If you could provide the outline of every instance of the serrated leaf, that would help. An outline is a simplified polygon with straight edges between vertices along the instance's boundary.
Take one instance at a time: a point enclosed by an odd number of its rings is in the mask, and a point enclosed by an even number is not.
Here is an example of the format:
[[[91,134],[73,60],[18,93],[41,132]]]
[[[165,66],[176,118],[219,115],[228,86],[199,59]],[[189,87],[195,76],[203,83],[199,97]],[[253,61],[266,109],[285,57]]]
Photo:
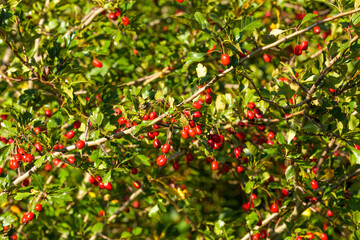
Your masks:
[[[45,184],[44,180],[42,176],[38,174],[33,174],[32,177],[33,181],[32,179],[32,184],[33,184],[35,188],[42,191],[44,188],[44,184]]]
[[[19,201],[30,196],[32,194],[29,192],[19,192],[15,195],[14,199],[18,201]]]
[[[150,161],[149,163],[150,158],[144,155],[140,155],[142,154],[138,155],[137,156],[143,165],[144,164],[146,166],[151,166]]]
[[[207,20],[203,14],[199,12],[196,12],[194,15],[195,20],[200,24],[202,29],[209,29],[210,26]]]
[[[353,15],[351,20],[353,24],[353,25],[357,25],[360,21],[360,12],[357,13]]]
[[[303,17],[301,24],[299,25],[301,25],[311,20],[315,20],[318,15],[317,14],[309,13],[307,14],[306,14],[304,18]]]

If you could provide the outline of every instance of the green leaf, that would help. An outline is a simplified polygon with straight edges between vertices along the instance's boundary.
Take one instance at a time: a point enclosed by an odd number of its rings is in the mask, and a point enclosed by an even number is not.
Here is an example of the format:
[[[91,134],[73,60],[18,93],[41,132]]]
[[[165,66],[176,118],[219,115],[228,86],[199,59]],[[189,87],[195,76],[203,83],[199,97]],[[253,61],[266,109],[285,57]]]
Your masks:
[[[124,231],[123,233],[122,231],[121,238],[128,238],[132,236],[132,234],[130,232],[126,231]]]
[[[360,21],[360,12],[357,13],[353,15],[351,20],[353,24],[353,25],[357,25]]]
[[[11,150],[14,144],[10,144],[12,145],[7,145],[1,148],[0,149],[0,165],[2,164],[5,159],[6,161],[7,156],[8,157]]]
[[[224,26],[220,19],[219,18],[216,14],[209,14],[209,17],[217,23],[222,27]]]
[[[176,17],[176,18],[179,22],[189,26],[193,29],[196,30],[200,30],[202,29],[201,26],[196,20],[186,16],[179,16],[181,17]]]
[[[360,164],[360,150],[353,149],[355,148],[353,147],[349,147],[351,151],[352,154],[350,154],[350,162],[353,164]]]
[[[196,12],[194,15],[195,20],[200,24],[202,29],[209,29],[210,27],[210,26],[207,20],[203,14],[199,12]]]
[[[153,217],[154,216],[158,213],[160,209],[159,209],[158,205],[156,205],[150,209],[149,213],[149,217]]]
[[[302,20],[301,24],[299,25],[301,25],[311,20],[315,20],[318,15],[317,14],[309,13],[302,19]]]
[[[103,223],[101,222],[96,223],[93,227],[92,225],[91,231],[94,233],[97,233],[101,231],[103,227]]]
[[[44,188],[44,184],[45,184],[44,180],[42,176],[38,174],[33,174],[32,177],[33,178],[32,183],[36,189],[41,190],[41,192]]]
[[[255,184],[253,181],[248,181],[246,184],[245,188],[245,192],[248,194],[250,194],[252,189],[253,189],[253,188]]]
[[[240,32],[247,31],[252,31],[256,28],[258,28],[264,25],[263,24],[261,21],[257,20],[255,21],[254,21],[248,24],[240,30]]]
[[[45,155],[35,161],[34,165],[36,168],[40,168],[42,165],[46,160],[47,155]]]
[[[351,115],[350,115],[349,122],[348,121],[348,126],[349,130],[354,130],[359,124],[359,119],[355,117],[357,116]]]
[[[199,62],[204,60],[204,57],[208,54],[206,53],[201,53],[191,52],[189,53],[188,53],[186,58],[185,60],[185,64],[183,66],[182,70],[183,72],[187,70],[190,65],[196,62]]]
[[[253,212],[252,212],[246,216],[246,223],[249,227],[251,230],[259,221],[259,220],[258,216],[254,210]]]
[[[296,131],[295,131],[291,129],[287,132],[287,142],[289,145],[292,140],[296,135]]]
[[[141,227],[137,227],[132,230],[132,234],[136,236],[140,235],[142,232],[142,228]]]
[[[2,193],[1,195],[0,193],[0,205],[1,205],[7,201],[7,194],[6,193]]]
[[[214,231],[216,235],[221,235],[222,233],[222,228],[225,226],[225,222],[219,219],[215,224],[215,226]]]
[[[294,167],[295,166],[291,165],[287,167],[285,174],[287,181],[288,181],[294,177]]]
[[[151,166],[150,161],[149,163],[150,158],[144,155],[139,154],[138,156],[137,154],[137,158],[139,158],[139,159],[143,165],[147,166]]]
[[[111,177],[112,171],[111,170],[107,172],[108,173],[104,175],[106,176],[103,177],[103,179],[104,184],[106,184],[111,181]]]
[[[21,193],[23,192],[18,192],[14,198],[15,200],[19,201],[30,196],[32,194],[29,192],[25,192]]]

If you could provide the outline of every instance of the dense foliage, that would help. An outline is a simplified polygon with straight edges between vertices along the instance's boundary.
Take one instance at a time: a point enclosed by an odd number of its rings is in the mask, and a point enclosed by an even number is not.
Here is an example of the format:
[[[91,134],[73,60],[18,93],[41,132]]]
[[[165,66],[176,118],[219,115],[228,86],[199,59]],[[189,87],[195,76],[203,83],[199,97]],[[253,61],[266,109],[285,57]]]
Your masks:
[[[0,231],[4,239],[305,239],[360,239],[360,198],[359,183],[360,149],[359,106],[360,0],[316,1],[212,0],[200,1],[180,0],[52,1],[0,1],[0,168]]]

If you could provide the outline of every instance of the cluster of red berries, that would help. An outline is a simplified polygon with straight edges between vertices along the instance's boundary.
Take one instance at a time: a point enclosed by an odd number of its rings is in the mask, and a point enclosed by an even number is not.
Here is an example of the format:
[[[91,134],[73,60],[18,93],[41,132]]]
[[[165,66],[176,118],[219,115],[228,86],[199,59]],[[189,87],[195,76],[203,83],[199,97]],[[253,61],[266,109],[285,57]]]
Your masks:
[[[300,45],[296,45],[294,48],[294,54],[298,56],[302,54],[302,51],[306,51],[308,48],[308,42],[306,41],[302,41]]]
[[[9,163],[9,167],[12,169],[17,169],[19,166],[19,161],[21,160],[24,162],[28,163],[32,162],[35,158],[32,154],[27,154],[23,148],[19,148],[18,151],[18,153],[14,155],[14,159],[10,160]],[[41,151],[42,149],[42,147],[40,143],[35,143],[35,147],[37,151]]]
[[[25,224],[32,220],[33,219],[35,214],[32,212],[28,212],[26,213],[25,213],[21,219],[21,223]],[[36,204],[35,209],[35,211],[39,211],[38,212],[42,211],[42,205],[40,204]]]
[[[89,182],[95,186],[99,186],[101,189],[105,189],[104,188],[110,191],[112,188],[113,187],[111,183],[109,182],[105,184],[102,180],[101,176],[97,175],[95,178],[92,176],[89,177]]]

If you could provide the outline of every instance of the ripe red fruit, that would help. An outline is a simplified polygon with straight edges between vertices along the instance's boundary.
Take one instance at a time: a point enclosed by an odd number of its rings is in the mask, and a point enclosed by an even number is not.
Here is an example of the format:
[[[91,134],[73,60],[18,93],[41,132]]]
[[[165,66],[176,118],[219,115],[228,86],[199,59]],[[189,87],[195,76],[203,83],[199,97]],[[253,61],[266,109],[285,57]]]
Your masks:
[[[312,180],[311,182],[311,186],[315,191],[318,187],[318,183],[314,180]]]
[[[263,228],[260,232],[260,237],[262,238],[266,238],[267,234],[266,230],[264,229]]]
[[[0,167],[0,176],[2,174],[3,170],[4,169]]]
[[[277,213],[279,210],[278,205],[276,203],[272,203],[270,206],[270,211],[274,213]]]
[[[173,168],[175,171],[179,169],[179,165],[178,161],[174,161],[173,164]]]
[[[125,118],[126,117],[121,117],[118,119],[118,123],[121,125],[125,124],[127,122]]]
[[[122,24],[123,22],[124,26],[126,26],[131,22],[129,20],[125,15],[122,19]]]
[[[168,144],[164,144],[162,147],[162,152],[166,154],[170,149],[170,145]]]
[[[70,139],[72,139],[74,137],[75,133],[73,130],[71,130],[67,132],[65,136]]]
[[[94,67],[101,68],[103,66],[102,62],[95,58],[94,58],[92,62]]]
[[[330,218],[331,217],[333,216],[333,212],[331,210],[327,210],[327,214]]]
[[[92,176],[89,176],[89,182],[93,184],[94,182],[95,184],[96,179]]]
[[[36,151],[40,152],[40,150],[41,152],[43,148],[41,144],[39,143],[35,143],[34,145],[36,149]]]
[[[197,111],[193,113],[193,117],[196,118],[198,118],[202,116],[201,112]]]
[[[79,140],[76,144],[76,146],[78,149],[82,149],[85,145],[85,142],[83,140]]]
[[[11,240],[17,240],[17,235],[15,234],[13,234],[11,238],[13,239]]]
[[[34,127],[34,131],[37,136],[39,134],[41,130],[40,127],[36,127],[35,129]]]
[[[198,102],[194,102],[193,105],[193,107],[199,110],[200,108],[201,110],[201,104]]]
[[[187,139],[188,137],[188,135],[187,131],[183,130],[181,131],[181,135],[183,139]]]
[[[230,59],[228,54],[222,54],[221,57],[221,61],[224,66],[228,65],[230,63]]]
[[[300,240],[304,239],[300,236],[296,237],[296,240]]]
[[[115,14],[117,17],[121,15],[121,12],[119,8],[116,8],[115,10]]]
[[[141,186],[140,182],[138,181],[134,181],[136,182],[132,182],[133,186],[136,188],[140,188]]]
[[[297,45],[296,45],[294,49],[294,54],[297,55],[301,55],[302,53],[302,51],[301,46]]]
[[[46,171],[50,171],[52,168],[51,164],[47,163],[47,165],[46,163],[44,168]]]
[[[270,132],[266,135],[271,139],[273,139],[275,135],[273,132]]]
[[[138,172],[138,170],[135,166],[132,170],[132,174],[136,175]]]
[[[60,163],[60,159],[58,159],[54,158],[53,161],[54,165],[58,165]]]
[[[183,3],[184,0],[175,0],[179,3]]]
[[[212,161],[211,166],[212,170],[217,170],[219,166],[218,162],[216,161]]]
[[[160,155],[156,160],[157,165],[160,167],[166,164],[167,160],[165,156],[164,155]]]
[[[149,115],[150,120],[152,120],[156,118],[157,116],[156,112],[151,112]]]
[[[317,34],[321,33],[321,30],[319,26],[315,26],[313,29],[313,31],[316,35]]]
[[[317,170],[317,166],[313,166],[312,169],[313,173],[316,174]]]
[[[48,109],[47,108],[44,112],[46,117],[50,118],[52,115],[51,111]]]
[[[288,189],[284,188],[286,189],[282,189],[281,192],[284,197],[287,197],[289,194]]]
[[[205,97],[205,101],[207,104],[211,104],[212,102],[212,100],[211,95],[206,95]]]
[[[104,185],[106,189],[110,191],[112,188],[113,187],[111,183],[109,182],[105,185]]]
[[[183,130],[187,132],[187,134],[190,129],[190,126],[185,126]]]
[[[252,240],[259,240],[260,238],[260,234],[258,233],[254,233],[253,237],[252,235]]]
[[[75,158],[71,156],[69,157],[67,158],[69,159],[67,159],[70,164],[76,163],[75,162]]]
[[[267,54],[264,54],[263,57],[264,61],[268,63],[271,62],[272,56]]]
[[[18,150],[18,154],[22,154],[21,155],[25,154],[25,150],[23,148],[19,148]]]
[[[81,122],[77,121],[76,120],[73,124],[73,127],[76,129],[80,128],[81,124]]]
[[[254,112],[250,111],[248,111],[247,114],[248,119],[251,120],[255,117]]]
[[[102,180],[101,176],[97,175],[99,176],[96,176],[96,180],[99,182],[103,181]]]
[[[159,140],[158,139],[154,139],[153,142],[154,147],[156,148],[160,148],[161,146],[161,144]]]
[[[306,41],[301,42],[301,46],[300,44],[301,49],[305,51],[306,50],[308,49],[308,42]]]
[[[34,213],[30,212],[29,212],[25,214],[27,221],[31,221],[33,219],[34,215]]]
[[[115,13],[110,13],[109,15],[109,19],[112,20],[117,20],[117,17]]]
[[[188,132],[188,134],[191,136],[189,137],[194,137],[196,134],[195,130],[192,128],[190,128]]]
[[[314,239],[314,234],[312,233],[307,233],[307,238],[310,240]]]
[[[256,107],[255,103],[251,102],[248,103],[248,108],[251,110]]]
[[[245,169],[241,166],[237,166],[236,169],[237,172],[240,173]]]
[[[18,162],[14,160],[10,160],[9,162],[9,166],[11,169],[15,169],[19,167],[19,163]]]
[[[316,197],[312,197],[310,201],[311,201],[312,204],[316,204],[318,201]]]
[[[101,181],[100,180],[99,184],[98,184],[101,189],[104,189],[105,187],[104,183]]]
[[[324,233],[320,235],[320,239],[323,240],[328,240],[328,238],[326,234]]]
[[[155,136],[153,132],[148,132],[147,135],[148,139],[151,140],[155,138]]]
[[[360,150],[360,146],[355,144],[354,148],[356,149],[354,150]]]
[[[192,120],[189,121],[189,126],[190,128],[194,128],[195,126],[195,122]],[[187,129],[187,131],[188,131],[188,130]]]
[[[105,215],[103,214],[105,214],[103,210],[102,209],[99,213],[100,218],[101,217]]]
[[[195,127],[195,131],[197,135],[201,135],[203,132],[201,128],[202,127],[198,125],[198,126]]]

